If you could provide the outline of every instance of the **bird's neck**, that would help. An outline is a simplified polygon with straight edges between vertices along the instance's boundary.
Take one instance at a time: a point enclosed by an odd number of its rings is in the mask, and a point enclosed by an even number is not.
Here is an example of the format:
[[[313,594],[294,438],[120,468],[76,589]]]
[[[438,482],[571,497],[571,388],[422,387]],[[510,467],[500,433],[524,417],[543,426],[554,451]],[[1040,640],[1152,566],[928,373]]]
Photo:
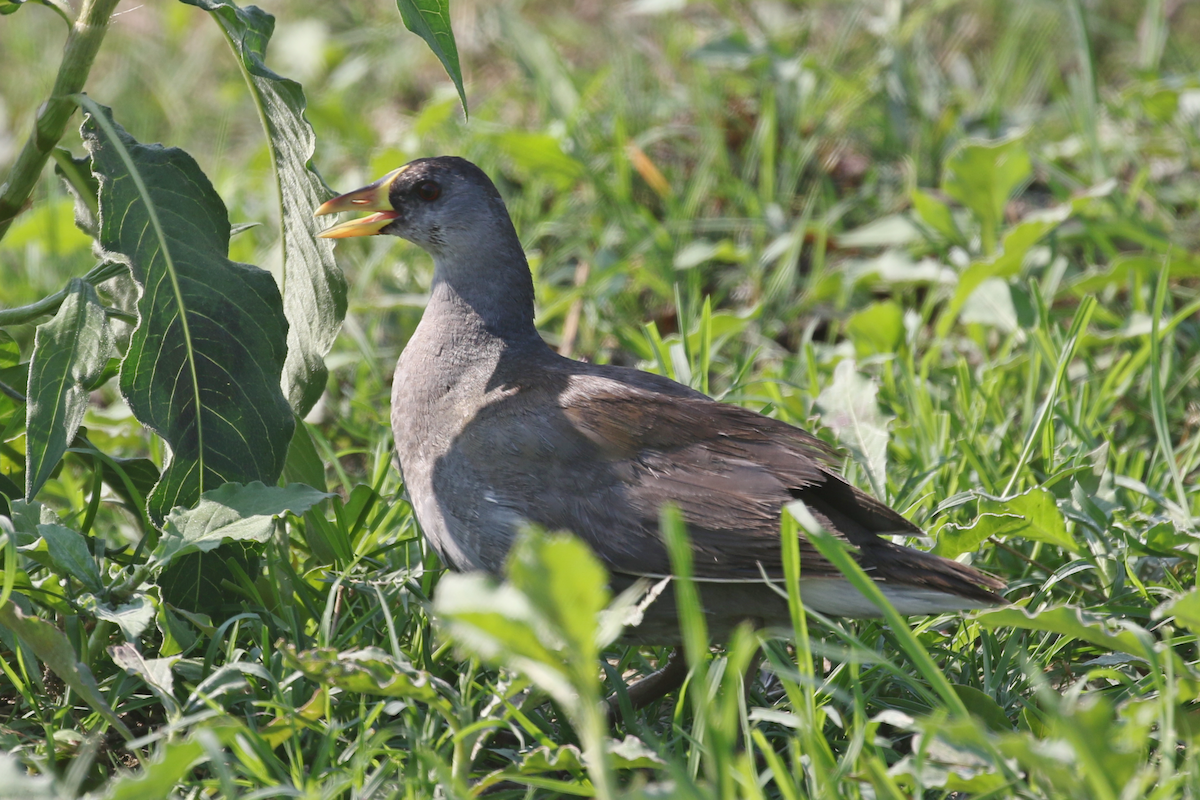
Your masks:
[[[426,312],[454,327],[456,335],[480,341],[498,340],[508,344],[540,343],[541,339],[534,325],[534,292],[532,278],[523,252],[514,234],[511,241],[494,242],[490,250],[472,248],[471,256],[455,253],[440,253],[435,256],[435,268],[430,305]],[[470,257],[482,259],[485,263],[471,263]]]

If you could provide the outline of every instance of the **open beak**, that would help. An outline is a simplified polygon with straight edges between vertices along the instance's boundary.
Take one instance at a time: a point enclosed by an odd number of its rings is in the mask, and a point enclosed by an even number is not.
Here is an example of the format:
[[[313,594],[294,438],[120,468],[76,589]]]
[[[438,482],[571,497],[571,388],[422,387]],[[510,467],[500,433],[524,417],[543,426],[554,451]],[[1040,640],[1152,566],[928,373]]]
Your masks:
[[[390,186],[406,168],[402,167],[389,173],[378,180],[367,186],[334,198],[324,203],[314,212],[314,216],[318,216],[347,211],[370,211],[375,213],[363,218],[343,222],[317,234],[318,238],[344,238],[374,235],[400,216],[389,201]]]

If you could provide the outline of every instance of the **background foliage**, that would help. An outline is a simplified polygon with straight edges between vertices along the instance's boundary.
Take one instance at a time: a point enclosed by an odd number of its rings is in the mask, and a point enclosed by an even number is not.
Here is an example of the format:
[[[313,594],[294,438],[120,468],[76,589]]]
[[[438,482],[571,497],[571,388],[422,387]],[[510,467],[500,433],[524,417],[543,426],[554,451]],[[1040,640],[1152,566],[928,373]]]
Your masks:
[[[0,609],[0,793],[27,797],[306,796],[631,795],[697,797],[1169,797],[1198,795],[1196,520],[1200,449],[1197,136],[1200,131],[1199,12],[1192,4],[965,0],[935,3],[457,2],[436,54],[405,29],[437,5],[296,1],[257,11],[214,0],[119,4],[102,42],[82,27],[69,47],[96,52],[93,66],[57,76],[71,4],[0,1],[0,172],[9,177],[38,118],[37,150],[55,164],[33,172],[34,197],[0,238],[0,527],[5,543]],[[575,541],[551,536],[524,540],[504,584],[445,574],[425,550],[391,458],[386,412],[391,365],[419,319],[432,266],[415,247],[386,238],[340,244],[344,283],[308,212],[332,187],[352,189],[416,156],[464,154],[496,177],[532,260],[542,332],[561,350],[599,362],[634,363],[815,431],[847,452],[847,474],[924,526],[937,553],[969,559],[1009,581],[1011,608],[906,622],[830,621],[794,605],[794,629],[786,638],[744,631],[711,653],[692,642],[685,692],[605,727],[594,701],[662,660],[666,650],[622,646],[602,573]],[[837,547],[803,526],[785,514],[783,546],[806,534],[838,559]],[[469,122],[442,66],[461,60]],[[687,570],[681,530],[667,519],[679,569]],[[702,641],[702,620],[692,607],[686,630]],[[260,439],[239,455],[233,441],[254,432]]]

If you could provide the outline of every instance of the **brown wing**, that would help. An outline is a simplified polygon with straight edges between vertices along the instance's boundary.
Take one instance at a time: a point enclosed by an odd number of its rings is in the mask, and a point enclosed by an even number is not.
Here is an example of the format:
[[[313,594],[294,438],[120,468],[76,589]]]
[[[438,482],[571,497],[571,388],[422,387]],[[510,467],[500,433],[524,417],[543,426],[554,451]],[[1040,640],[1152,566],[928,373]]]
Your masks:
[[[858,561],[878,580],[935,589],[991,602],[1000,599],[983,587],[1001,589],[1004,583],[956,562],[899,545],[880,537],[887,534],[920,535],[919,528],[890,508],[849,484],[830,468],[835,456],[824,443],[802,430],[748,410],[701,397],[667,396],[614,382],[581,379],[558,395],[558,407],[575,430],[592,444],[623,485],[618,495],[641,530],[648,532],[657,552],[635,554],[646,573],[662,568],[666,556],[657,535],[659,511],[666,502],[677,505],[688,525],[698,577],[758,578],[763,570],[774,578],[782,575],[779,533],[781,508],[790,500],[802,499],[823,527],[858,548]],[[591,541],[603,557],[636,573],[638,564],[629,565],[625,546],[601,530],[591,529],[585,520],[573,520],[570,527]],[[802,536],[802,573],[810,577],[840,575]]]

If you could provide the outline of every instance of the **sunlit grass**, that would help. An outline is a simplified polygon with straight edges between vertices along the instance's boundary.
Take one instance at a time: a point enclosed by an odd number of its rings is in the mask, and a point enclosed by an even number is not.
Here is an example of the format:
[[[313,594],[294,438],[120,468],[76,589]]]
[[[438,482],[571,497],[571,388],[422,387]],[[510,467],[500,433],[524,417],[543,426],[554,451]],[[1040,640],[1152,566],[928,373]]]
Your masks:
[[[144,677],[117,668],[106,649],[125,640],[78,609],[79,584],[27,552],[11,583],[63,631],[137,741],[89,735],[102,721],[1,626],[0,739],[33,797],[100,791],[120,767],[146,768],[158,783],[121,782],[122,797],[182,796],[466,796],[493,785],[513,796],[667,791],[682,797],[1066,797],[1195,796],[1200,777],[1192,744],[1197,693],[1194,517],[1200,452],[1195,47],[1200,18],[1189,5],[973,2],[887,11],[869,4],[695,6],[645,15],[605,6],[455,4],[472,117],[465,123],[437,64],[386,4],[280,3],[270,63],[303,82],[319,144],[316,163],[332,187],[355,187],[412,157],[453,152],[475,160],[498,179],[536,273],[540,324],[555,343],[575,313],[574,354],[600,362],[636,363],[852,446],[856,435],[822,418],[820,399],[847,358],[877,390],[872,424],[887,431],[886,452],[848,455],[846,471],[925,528],[934,547],[1005,578],[1016,609],[889,624],[799,616],[790,637],[746,632],[710,653],[692,648],[693,675],[683,693],[617,722],[601,762],[593,718],[562,700],[502,646],[488,654],[430,620],[441,568],[424,546],[392,461],[387,400],[393,361],[418,322],[432,266],[418,249],[390,240],[351,242],[339,252],[350,281],[350,314],[329,362],[329,391],[309,419],[317,476],[338,497],[314,513],[289,518],[259,557],[227,583],[229,607],[208,617],[166,610],[140,639],[141,654],[170,675],[174,711]],[[278,257],[270,167],[258,121],[217,29],[183,4],[134,7],[118,18],[88,90],[142,140],[181,146],[197,157],[238,220],[265,223],[234,238],[232,258],[271,267]],[[45,179],[35,204],[0,244],[0,305],[19,306],[56,291],[96,263],[55,180]],[[5,88],[3,142],[20,141],[56,65],[62,23],[47,9],[31,5],[0,24],[0,67],[35,77]],[[110,385],[98,394],[85,424],[113,453],[162,459]],[[38,499],[76,525],[94,497],[91,459],[72,454]],[[649,671],[668,651],[604,642],[597,678]],[[94,524],[114,550],[131,538],[132,518],[106,490]],[[10,474],[23,447],[21,420],[0,419],[6,430],[0,470]],[[558,665],[591,651],[553,635],[540,657]],[[129,577],[118,560],[94,553],[110,587]],[[569,673],[567,686],[590,697],[592,676]],[[11,331],[28,359],[32,325]],[[1011,142],[1001,159],[973,138]],[[981,277],[978,290],[954,296],[968,274]]]

